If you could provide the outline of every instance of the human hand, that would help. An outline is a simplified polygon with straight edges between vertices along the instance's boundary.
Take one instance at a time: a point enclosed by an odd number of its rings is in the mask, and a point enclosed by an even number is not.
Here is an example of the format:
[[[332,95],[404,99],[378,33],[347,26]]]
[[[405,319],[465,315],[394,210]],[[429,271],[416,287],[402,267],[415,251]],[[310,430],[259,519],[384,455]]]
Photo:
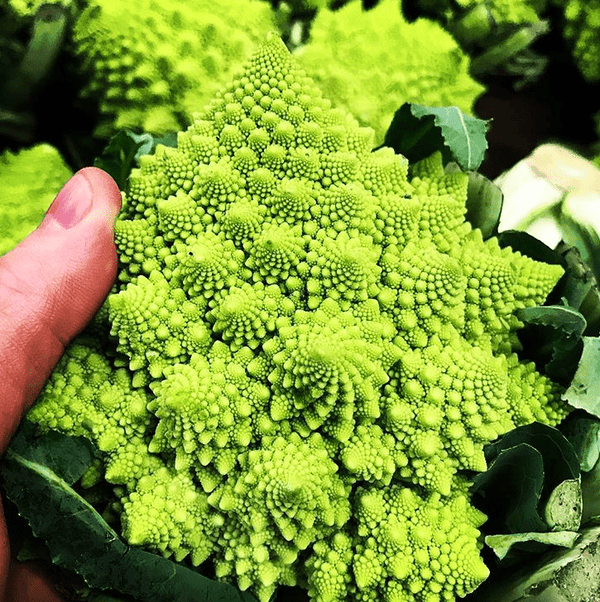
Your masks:
[[[116,276],[117,258],[113,237],[113,226],[121,205],[121,193],[112,178],[99,169],[90,167],[81,170],[70,179],[53,202],[40,226],[13,250],[0,258],[0,381],[3,385],[0,400],[0,456],[4,453],[21,419],[36,398],[70,341],[79,334],[97,311],[108,294]],[[4,602],[57,602],[62,600],[46,580],[29,566],[11,560],[8,536],[3,509],[0,501],[0,600]]]

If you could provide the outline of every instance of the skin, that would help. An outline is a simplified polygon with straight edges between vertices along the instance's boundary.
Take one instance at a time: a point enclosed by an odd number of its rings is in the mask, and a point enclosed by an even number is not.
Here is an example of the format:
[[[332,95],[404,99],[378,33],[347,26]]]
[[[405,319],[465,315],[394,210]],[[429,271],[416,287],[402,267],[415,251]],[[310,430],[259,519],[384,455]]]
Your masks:
[[[70,341],[83,330],[106,298],[116,277],[117,257],[113,237],[114,222],[121,206],[121,193],[112,178],[99,169],[90,167],[81,170],[70,179],[53,202],[40,226],[13,250],[0,258],[0,365],[2,373],[2,395],[0,399],[0,455],[4,453],[23,415],[33,403]],[[3,509],[0,501],[0,600],[7,602],[57,602],[62,600],[47,579],[31,565],[18,563],[12,559]]]

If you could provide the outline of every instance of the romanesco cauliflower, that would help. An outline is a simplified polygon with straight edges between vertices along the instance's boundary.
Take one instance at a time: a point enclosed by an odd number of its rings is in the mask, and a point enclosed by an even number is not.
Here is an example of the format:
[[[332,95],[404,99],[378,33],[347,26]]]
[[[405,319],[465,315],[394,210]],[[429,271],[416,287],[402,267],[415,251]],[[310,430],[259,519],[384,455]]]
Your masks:
[[[465,50],[473,45],[486,47],[491,43],[492,47],[511,31],[517,31],[519,26],[534,25],[529,35],[520,39],[528,45],[540,35],[548,31],[545,21],[549,21],[549,29],[560,31],[576,66],[586,80],[593,83],[600,80],[600,6],[596,0],[455,0],[417,0],[418,12],[440,21],[456,38]],[[514,41],[502,50],[496,47],[497,56],[490,56],[493,66],[504,55],[507,60],[520,42]]]
[[[234,582],[267,602],[279,585],[302,585],[315,602],[439,602],[468,594],[487,577],[478,528],[486,518],[469,504],[463,475],[486,469],[483,446],[512,428],[535,420],[556,425],[567,413],[557,385],[515,356],[516,309],[542,303],[561,275],[563,268],[534,261],[483,237],[465,221],[466,174],[445,174],[439,153],[411,167],[388,147],[371,152],[375,133],[326,101],[315,83],[295,63],[278,37],[272,33],[256,54],[186,131],[179,133],[177,149],[159,146],[132,174],[115,235],[120,258],[119,279],[101,314],[105,330],[103,341],[80,340],[71,345],[28,417],[42,428],[90,437],[103,453],[104,476],[121,500],[123,535],[128,542],[197,565],[210,560],[217,578]],[[96,465],[86,484],[100,474]]]
[[[0,157],[0,255],[9,251],[39,225],[47,209],[64,184],[73,174],[57,150],[48,144],[40,144],[17,152],[5,151]]]
[[[218,88],[231,77],[232,71],[273,26],[271,6],[261,0],[230,1],[148,0],[132,3],[115,0],[90,0],[75,21],[72,34],[72,51],[90,78],[82,92],[83,96],[99,102],[99,109],[104,118],[96,129],[97,136],[107,136],[119,129],[130,128],[156,133],[180,130],[191,123],[193,112],[201,109],[213,96]]]
[[[297,59],[334,104],[348,110],[362,125],[372,127],[376,133],[376,141],[381,143],[396,110],[406,101],[429,106],[442,106],[457,105],[465,113],[471,113],[477,97],[483,93],[484,87],[469,76],[469,59],[450,35],[436,22],[424,19],[409,24],[403,17],[398,4],[393,0],[383,0],[373,9],[364,12],[360,0],[353,0],[336,12],[325,8],[319,11],[311,26],[309,43],[297,51]]]
[[[571,50],[576,65],[586,80],[592,82],[600,81],[600,5],[594,0],[555,0],[559,5],[563,6],[565,22],[563,32],[564,37]]]
[[[27,19],[32,18],[43,4],[57,4],[69,9],[74,9],[74,0],[2,0],[2,3],[11,11],[20,18]]]

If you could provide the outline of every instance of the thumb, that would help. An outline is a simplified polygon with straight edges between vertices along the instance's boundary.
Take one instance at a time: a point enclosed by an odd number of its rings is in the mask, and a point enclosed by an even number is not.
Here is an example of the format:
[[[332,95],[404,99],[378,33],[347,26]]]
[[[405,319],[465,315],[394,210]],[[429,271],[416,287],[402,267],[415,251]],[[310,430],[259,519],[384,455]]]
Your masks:
[[[68,344],[89,322],[105,299],[115,278],[117,261],[112,229],[121,204],[121,193],[112,178],[98,168],[85,168],[76,173],[65,185],[52,204],[40,226],[13,250],[0,258],[0,377],[3,383],[3,394],[0,400],[0,455],[4,451],[22,416],[33,402]]]

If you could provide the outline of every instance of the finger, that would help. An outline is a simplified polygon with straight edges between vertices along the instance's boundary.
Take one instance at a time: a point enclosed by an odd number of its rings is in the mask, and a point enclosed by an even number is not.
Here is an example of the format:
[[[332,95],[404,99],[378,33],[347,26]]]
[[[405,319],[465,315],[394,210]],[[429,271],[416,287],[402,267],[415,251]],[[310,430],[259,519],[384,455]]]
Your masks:
[[[64,602],[64,600],[56,590],[53,585],[50,576],[46,576],[43,566],[33,563],[24,563],[12,562],[9,575],[6,596],[2,598],[3,602]]]
[[[70,179],[53,202],[40,226],[12,251],[0,258],[0,366],[2,370],[3,394],[0,400],[0,455],[4,451],[22,416],[35,399],[69,342],[84,328],[107,296],[116,274],[116,253],[113,237],[113,225],[121,204],[120,192],[111,177],[97,168],[85,168]]]
[[[116,274],[116,254],[112,229],[121,204],[121,195],[115,183],[107,174],[96,168],[85,168],[68,181],[52,204],[40,226],[12,251],[0,258],[0,368],[2,372],[2,394],[0,398],[0,455],[4,452],[23,414],[35,399],[70,340],[84,328],[102,303],[109,291]],[[10,568],[10,550],[2,509],[0,504],[0,599],[5,599],[24,568]]]

